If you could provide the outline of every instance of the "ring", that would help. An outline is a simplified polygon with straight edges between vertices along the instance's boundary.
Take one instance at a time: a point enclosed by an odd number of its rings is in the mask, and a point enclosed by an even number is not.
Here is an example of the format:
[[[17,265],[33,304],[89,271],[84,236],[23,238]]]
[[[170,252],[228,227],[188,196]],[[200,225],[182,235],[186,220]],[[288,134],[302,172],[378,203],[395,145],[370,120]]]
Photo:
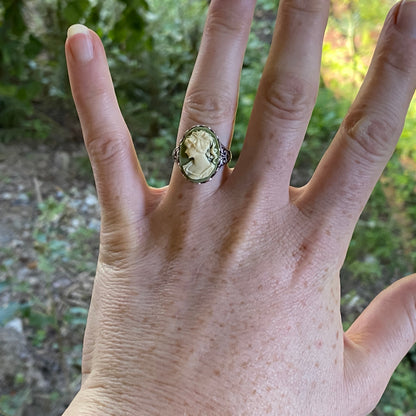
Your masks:
[[[217,171],[231,160],[231,151],[222,144],[216,134],[211,128],[201,125],[196,125],[186,131],[179,145],[173,150],[172,155],[174,159],[178,164],[182,173],[189,181],[200,184],[210,181]]]

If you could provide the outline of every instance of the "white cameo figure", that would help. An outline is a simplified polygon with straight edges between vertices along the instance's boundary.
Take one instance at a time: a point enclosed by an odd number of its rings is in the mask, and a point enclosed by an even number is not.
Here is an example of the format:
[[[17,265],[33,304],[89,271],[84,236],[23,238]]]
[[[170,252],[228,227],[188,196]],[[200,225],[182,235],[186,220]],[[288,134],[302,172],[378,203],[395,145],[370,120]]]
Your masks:
[[[191,160],[189,162],[182,166],[184,173],[191,179],[196,181],[208,178],[214,173],[217,167],[216,163],[218,159],[218,153],[216,146],[212,146],[213,139],[209,133],[203,130],[196,130],[184,139],[185,152]]]

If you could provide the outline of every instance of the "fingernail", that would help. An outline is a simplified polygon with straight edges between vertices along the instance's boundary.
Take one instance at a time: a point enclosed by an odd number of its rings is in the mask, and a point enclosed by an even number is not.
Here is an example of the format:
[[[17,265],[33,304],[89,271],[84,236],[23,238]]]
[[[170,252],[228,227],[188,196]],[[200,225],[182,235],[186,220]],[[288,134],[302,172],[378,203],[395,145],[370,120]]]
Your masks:
[[[398,13],[397,20],[397,24],[402,31],[410,35],[411,37],[416,38],[416,0],[403,0]]]
[[[93,50],[93,46],[89,30],[86,26],[79,24],[74,24],[68,28],[67,35],[68,38],[75,37],[71,40],[70,47],[73,56],[78,62],[82,63],[86,63],[92,60],[94,52]]]

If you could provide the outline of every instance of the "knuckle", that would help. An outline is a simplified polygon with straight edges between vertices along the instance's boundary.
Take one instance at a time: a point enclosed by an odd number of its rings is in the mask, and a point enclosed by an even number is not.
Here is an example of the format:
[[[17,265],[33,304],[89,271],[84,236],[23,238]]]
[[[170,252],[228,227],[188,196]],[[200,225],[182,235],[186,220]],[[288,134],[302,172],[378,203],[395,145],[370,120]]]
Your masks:
[[[277,76],[264,75],[262,82],[262,87],[264,100],[272,115],[276,118],[282,120],[289,120],[294,121],[299,120],[303,120],[310,115],[316,100],[316,88],[313,87],[305,80],[293,75]]]
[[[383,71],[383,69],[389,72],[406,79],[413,75],[416,65],[416,50],[404,42],[395,41],[387,41],[380,50],[377,57],[376,66],[379,71]]]
[[[94,134],[90,134],[86,139],[86,145],[88,153],[93,164],[110,164],[117,160],[123,160],[126,156],[128,152],[128,144],[130,141],[130,136],[126,137],[126,135],[119,132],[112,134],[108,131],[103,132],[95,131]]]
[[[382,117],[381,116],[375,117],[352,114],[350,114],[344,122],[343,128],[347,147],[355,154],[359,157],[371,163],[383,161],[390,156],[393,150],[399,134],[397,130],[397,123],[393,115]]]
[[[205,29],[205,34],[209,36],[212,34],[216,35],[219,34],[231,35],[234,37],[244,33],[248,25],[247,23],[247,19],[238,12],[240,8],[230,8],[228,4],[224,4],[224,2],[217,2],[212,4]]]
[[[202,121],[205,123],[216,124],[228,121],[234,118],[237,103],[235,99],[230,96],[232,95],[223,92],[218,94],[214,92],[200,89],[196,89],[188,93],[184,105],[184,112],[189,118],[198,123]]]
[[[288,0],[283,2],[282,3],[282,10],[286,12],[291,14],[294,12],[300,13],[315,14],[322,14],[323,10],[328,8],[328,0]]]

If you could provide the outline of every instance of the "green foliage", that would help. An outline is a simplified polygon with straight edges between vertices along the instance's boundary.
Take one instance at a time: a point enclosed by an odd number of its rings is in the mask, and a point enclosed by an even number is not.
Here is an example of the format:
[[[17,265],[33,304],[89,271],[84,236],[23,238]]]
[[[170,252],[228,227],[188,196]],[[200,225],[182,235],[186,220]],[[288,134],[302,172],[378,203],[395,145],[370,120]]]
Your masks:
[[[244,58],[240,84],[240,92],[233,139],[231,151],[232,151],[234,163],[238,158],[242,147],[255,98],[259,81],[266,61],[269,49],[269,45],[272,35],[274,24],[275,14],[273,10],[276,6],[273,1],[263,1],[258,4],[252,30],[248,42],[246,54]]]
[[[357,0],[338,0],[332,3],[332,8],[328,26],[326,39],[324,43],[322,72],[327,86],[339,95],[349,100],[353,100],[366,74],[377,38],[389,9],[395,1],[389,0],[369,0],[365,2]]]
[[[15,302],[9,302],[5,307],[1,308],[0,309],[0,326],[4,325],[12,319],[20,309],[20,307],[19,303]]]
[[[413,415],[416,413],[405,413],[406,410],[416,410],[416,397],[415,393],[416,385],[416,374],[415,369],[408,360],[404,360],[399,366],[393,375],[390,381],[388,388],[379,405],[379,407],[386,416],[402,416]]]
[[[9,140],[16,136],[30,134],[37,136],[37,133],[43,132],[44,126],[38,121],[33,125],[27,120],[32,118],[34,114],[33,102],[41,89],[41,84],[32,78],[32,69],[33,59],[40,53],[42,46],[38,38],[27,31],[27,25],[23,17],[24,0],[16,1],[3,1],[0,10],[0,42],[2,46],[0,53],[0,140]]]
[[[392,256],[392,253],[401,253],[401,243],[398,226],[391,216],[382,185],[378,184],[375,189],[371,198],[363,214],[360,219],[350,245],[349,252],[345,269],[352,273],[352,278],[357,279],[363,285],[369,279],[379,280],[383,275],[389,275],[391,279],[397,274],[401,275],[404,271],[401,265],[401,260],[400,256]]]
[[[293,177],[293,185],[302,186],[312,175],[317,165],[338,129],[348,106],[348,102],[336,97],[332,90],[328,89],[322,81],[321,83],[316,105],[313,111],[304,142],[302,144],[296,166],[296,170],[300,178]]]
[[[79,307],[62,308],[62,300],[56,297],[52,284],[60,268],[65,267],[73,273],[88,272],[92,274],[95,268],[95,261],[94,250],[91,250],[91,243],[97,239],[97,232],[84,226],[69,231],[65,224],[74,213],[68,196],[58,199],[50,197],[39,205],[39,213],[33,233],[34,245],[37,253],[36,266],[43,276],[41,281],[44,286],[41,297],[33,296],[31,286],[24,282],[22,283],[11,277],[0,284],[0,291],[7,291],[16,297],[29,298],[28,302],[11,302],[0,310],[0,325],[4,325],[17,315],[23,319],[33,332],[32,343],[36,346],[42,346],[49,330],[60,331],[78,328],[86,323],[87,309]],[[13,260],[6,258],[2,264],[2,269],[7,273],[8,268],[12,266]]]
[[[410,107],[402,135],[397,147],[397,149],[401,156],[406,159],[407,162],[411,161],[416,162],[416,136],[414,133],[416,130],[416,100],[413,100]],[[412,169],[413,173],[416,170],[413,164]]]
[[[65,322],[69,323],[72,327],[76,326],[80,326],[84,328],[87,322],[88,309],[81,307],[71,307],[73,308],[69,308],[68,312],[65,314],[64,318]]]
[[[0,416],[3,416],[2,413],[6,416],[16,416],[21,414],[23,406],[28,400],[30,397],[30,389],[22,389],[18,391],[13,395],[0,395]]]
[[[100,33],[107,33],[106,37],[127,51],[137,51],[143,43],[145,23],[144,14],[148,8],[146,0],[108,0],[101,2],[86,0],[58,0],[38,1],[20,0],[16,1],[0,0],[0,42],[2,46],[0,53],[0,141],[7,141],[29,137],[33,139],[47,139],[52,129],[63,132],[63,112],[72,115],[71,121],[75,123],[66,72],[64,45],[67,29],[71,24],[79,22],[89,25]]]
[[[15,260],[13,251],[5,249],[1,251],[2,259],[1,270],[7,277],[0,285],[0,292],[7,292],[12,301],[0,309],[0,325],[5,325],[15,317],[19,317],[23,321],[25,335],[35,349],[53,351],[55,363],[60,369],[61,377],[65,377],[67,389],[77,380],[81,361],[81,341],[87,318],[88,310],[81,306],[72,306],[54,285],[63,269],[68,269],[67,275],[82,273],[83,279],[88,274],[92,275],[95,271],[98,231],[82,224],[75,226],[71,225],[73,220],[77,223],[79,214],[74,207],[74,202],[69,195],[62,194],[55,197],[49,197],[40,204],[33,232],[33,242],[36,253],[35,263],[37,270],[41,275],[36,281],[36,290],[26,281],[20,281],[11,271]],[[14,394],[0,396],[0,412],[12,416],[20,414],[32,396],[32,386],[27,383],[22,374],[16,374],[13,386]],[[62,401],[62,390],[58,396],[51,395],[51,401]]]

